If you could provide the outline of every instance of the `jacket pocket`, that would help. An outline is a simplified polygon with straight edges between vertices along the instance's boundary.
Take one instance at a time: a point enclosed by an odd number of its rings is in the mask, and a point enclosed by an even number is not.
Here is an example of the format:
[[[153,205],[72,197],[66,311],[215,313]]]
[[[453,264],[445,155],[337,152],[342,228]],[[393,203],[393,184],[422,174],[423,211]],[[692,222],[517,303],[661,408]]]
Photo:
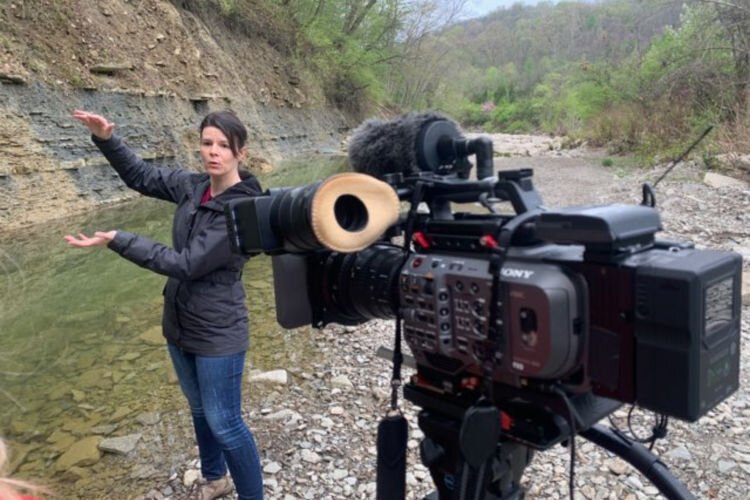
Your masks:
[[[201,328],[222,327],[228,327],[242,320],[246,314],[243,302],[237,302],[232,284],[220,284],[204,281],[183,282],[180,292],[181,305],[180,310],[181,322],[184,328],[192,326]]]

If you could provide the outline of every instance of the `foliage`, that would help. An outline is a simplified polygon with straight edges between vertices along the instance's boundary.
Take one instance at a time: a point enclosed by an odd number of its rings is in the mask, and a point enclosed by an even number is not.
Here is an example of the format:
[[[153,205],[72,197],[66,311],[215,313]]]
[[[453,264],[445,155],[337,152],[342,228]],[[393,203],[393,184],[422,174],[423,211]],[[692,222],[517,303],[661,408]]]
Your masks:
[[[516,132],[540,131],[568,135],[618,151],[636,151],[646,158],[673,153],[710,123],[747,124],[750,73],[750,13],[743,0],[690,0],[685,4],[680,0],[603,0],[599,2],[574,1],[526,6],[516,4],[479,19],[453,22],[466,0],[214,0],[226,17],[241,21],[250,8],[258,8],[292,30],[281,29],[276,41],[287,48],[299,65],[312,69],[324,86],[329,101],[340,108],[360,114],[375,107],[405,111],[434,108],[457,118],[466,126],[493,131]]]
[[[480,19],[463,22],[434,36],[426,48],[426,57],[432,61],[434,84],[424,90],[434,92],[418,101],[453,114],[467,126],[507,132],[543,131],[583,138],[594,144],[607,145],[614,151],[636,151],[644,158],[673,155],[711,123],[747,121],[750,69],[750,11],[740,0],[683,2],[667,0],[611,0],[597,3],[575,2],[529,6],[516,5]]]
[[[298,37],[294,46],[294,54],[299,64],[312,68],[322,81],[331,104],[359,114],[366,103],[381,104],[432,95],[436,90],[430,86],[431,80],[422,81],[411,79],[412,71],[398,71],[402,68],[424,67],[428,62],[416,55],[427,31],[442,24],[432,24],[446,13],[446,4],[462,3],[466,0],[452,0],[448,2],[437,0],[267,0],[280,15],[287,16],[297,28]],[[227,2],[240,0],[221,0]]]

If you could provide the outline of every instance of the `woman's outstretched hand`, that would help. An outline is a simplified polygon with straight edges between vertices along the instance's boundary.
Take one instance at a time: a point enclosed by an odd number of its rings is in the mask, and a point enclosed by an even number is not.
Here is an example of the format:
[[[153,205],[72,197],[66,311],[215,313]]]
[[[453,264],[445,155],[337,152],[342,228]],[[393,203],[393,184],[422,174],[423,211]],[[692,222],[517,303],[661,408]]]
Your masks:
[[[87,126],[91,133],[98,138],[103,140],[107,140],[111,138],[114,127],[114,123],[109,122],[107,119],[99,115],[80,110],[74,110],[73,118]]]
[[[93,236],[89,237],[82,233],[79,233],[77,237],[70,235],[66,235],[64,238],[70,246],[78,248],[83,248],[95,246],[106,246],[109,242],[113,240],[117,232],[113,230],[114,231],[102,232],[95,232]]]

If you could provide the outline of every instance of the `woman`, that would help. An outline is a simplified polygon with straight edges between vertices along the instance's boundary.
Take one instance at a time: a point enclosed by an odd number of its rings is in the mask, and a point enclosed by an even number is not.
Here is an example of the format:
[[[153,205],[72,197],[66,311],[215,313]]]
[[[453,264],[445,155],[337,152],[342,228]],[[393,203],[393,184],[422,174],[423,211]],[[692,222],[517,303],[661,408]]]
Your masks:
[[[241,418],[241,384],[246,351],[248,347],[248,319],[241,273],[247,258],[231,253],[223,207],[231,199],[258,195],[261,190],[256,178],[238,168],[247,155],[247,131],[236,115],[228,111],[209,113],[200,124],[200,154],[206,173],[198,174],[179,169],[152,167],[138,157],[113,132],[114,124],[101,116],[76,109],[73,117],[88,127],[94,142],[127,185],[145,195],[173,202],[177,205],[172,230],[173,248],[129,232],[118,230],[95,232],[93,236],[65,236],[66,241],[73,247],[106,246],[133,263],[169,277],[164,290],[163,332],[172,361],[191,410],[204,480],[199,487],[198,496],[201,500],[218,498],[231,492],[232,487],[226,473],[228,467],[240,500],[261,499],[263,495],[262,478],[259,459],[253,436]]]

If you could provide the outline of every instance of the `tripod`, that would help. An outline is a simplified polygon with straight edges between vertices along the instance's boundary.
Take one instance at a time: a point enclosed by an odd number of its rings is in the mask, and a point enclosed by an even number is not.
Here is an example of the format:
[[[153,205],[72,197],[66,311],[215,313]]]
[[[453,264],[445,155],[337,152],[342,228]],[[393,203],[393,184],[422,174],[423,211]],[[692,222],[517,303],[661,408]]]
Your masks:
[[[482,467],[471,466],[461,450],[461,428],[464,414],[468,407],[465,400],[436,395],[413,384],[405,384],[404,397],[421,407],[418,423],[425,436],[420,449],[422,463],[429,468],[436,490],[424,500],[522,500],[525,493],[519,481],[536,452],[547,449],[570,438],[570,428],[555,406],[554,400],[542,395],[531,396],[524,394],[527,400],[519,404],[518,397],[508,397],[507,407],[518,427],[500,436],[491,459]],[[581,421],[578,426],[583,429],[579,435],[622,458],[643,474],[668,500],[694,500],[695,498],[682,483],[677,480],[663,463],[645,447],[621,433],[595,423],[620,406],[618,402],[588,394],[572,398],[572,402]]]

